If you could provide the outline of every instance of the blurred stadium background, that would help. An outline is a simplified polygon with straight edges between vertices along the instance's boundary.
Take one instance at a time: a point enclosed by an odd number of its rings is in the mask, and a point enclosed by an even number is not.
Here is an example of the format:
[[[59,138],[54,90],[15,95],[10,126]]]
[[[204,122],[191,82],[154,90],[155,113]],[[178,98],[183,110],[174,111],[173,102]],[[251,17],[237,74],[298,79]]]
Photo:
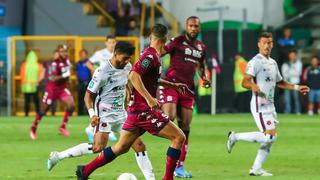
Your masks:
[[[22,117],[6,118],[10,116],[24,116],[24,97],[21,91],[19,71],[22,63],[30,50],[35,51],[41,64],[52,59],[52,52],[58,44],[64,44],[68,46],[69,57],[74,67],[80,58],[79,53],[81,49],[86,49],[89,53],[89,58],[95,51],[104,48],[105,36],[111,34],[116,35],[118,41],[131,41],[137,48],[133,61],[137,59],[140,52],[148,43],[148,32],[154,23],[164,23],[170,28],[170,38],[182,34],[186,18],[192,15],[198,16],[201,20],[201,33],[199,37],[208,48],[207,67],[213,81],[213,88],[204,92],[199,86],[198,91],[198,99],[195,110],[195,128],[194,141],[201,139],[198,144],[210,142],[210,148],[220,147],[213,152],[199,150],[197,153],[209,153],[213,160],[218,156],[213,169],[207,171],[197,179],[241,179],[246,177],[235,177],[229,168],[219,168],[219,163],[227,166],[225,154],[219,156],[219,153],[224,153],[224,134],[231,128],[242,127],[235,130],[255,129],[254,125],[250,114],[238,114],[230,115],[226,113],[240,113],[236,105],[236,94],[234,87],[233,75],[235,67],[235,54],[240,53],[248,62],[257,52],[257,35],[263,31],[271,31],[274,36],[274,47],[272,57],[277,60],[279,66],[288,61],[287,54],[292,49],[297,50],[298,59],[303,63],[303,70],[310,65],[311,56],[319,56],[320,42],[320,0],[314,0],[137,0],[6,0],[0,0],[0,119],[1,135],[0,150],[9,149],[1,155],[0,178],[4,174],[7,179],[43,179],[49,175],[42,169],[38,178],[37,170],[43,166],[51,148],[47,149],[49,142],[55,144],[63,143],[58,148],[66,147],[85,140],[83,130],[87,123],[86,116],[77,116],[77,109],[71,120],[71,131],[76,137],[75,142],[67,141],[62,137],[50,138],[55,135],[46,117],[41,126],[47,123],[49,133],[44,137],[48,143],[43,142],[38,145],[40,156],[28,170],[21,168],[17,170],[26,170],[22,175],[16,175],[10,167],[19,163],[19,158],[14,158],[13,165],[8,167],[5,162],[13,160],[7,156],[13,156],[12,150],[26,147],[30,150],[18,151],[20,159],[26,154],[32,162],[38,154],[30,152],[37,142],[29,142],[28,129],[35,113],[32,104],[30,117],[26,118]],[[316,151],[315,133],[318,126],[319,115],[312,116],[280,115],[280,120],[286,120],[280,128],[288,128],[281,131],[290,133],[283,138],[295,144],[292,148],[289,143],[279,146],[274,155],[270,160],[270,164],[280,166],[274,159],[281,158],[280,164],[289,168],[280,168],[281,173],[287,171],[293,176],[282,176],[277,179],[318,179],[311,174],[317,174],[316,168],[319,163],[319,153],[312,153],[307,150],[299,149],[298,143]],[[284,113],[284,91],[276,91],[276,105],[278,113]],[[51,179],[65,179],[72,175],[71,168],[78,162],[84,162],[78,159],[68,163],[71,167]],[[290,38],[294,40],[294,44],[282,45],[277,41],[283,37],[284,29],[290,29],[291,33]],[[296,152],[290,152],[291,156],[300,155],[292,160],[293,165],[286,163],[287,159],[280,155],[287,156],[283,151],[279,155],[280,148],[289,149],[298,148]],[[69,87],[76,100],[78,95],[76,74],[73,69]],[[208,160],[200,162],[195,154],[191,154],[191,161],[203,168],[210,166],[212,162]],[[299,96],[302,114],[306,114],[308,101],[305,96]],[[232,168],[241,167],[241,160],[245,159],[249,153],[245,152],[244,157],[235,161],[227,161],[234,164]],[[290,141],[289,137],[296,137],[295,133],[301,130],[305,133],[297,142]],[[64,108],[58,103],[56,115],[61,115]],[[158,164],[162,164],[162,159],[155,160],[155,167],[160,168]],[[168,66],[169,57],[164,57],[164,66]],[[157,143],[148,139],[147,143],[157,147]],[[43,87],[39,87],[39,99],[43,93]],[[249,104],[249,99],[242,103],[244,107]],[[28,161],[23,161],[22,166],[28,166]],[[298,167],[301,162],[305,163],[304,168]],[[121,168],[117,167],[116,174],[120,173]],[[123,10],[124,14],[119,16],[119,10]],[[202,130],[207,126],[212,126],[206,131]],[[245,174],[239,170],[234,170],[239,174]],[[301,84],[305,82],[301,74]],[[218,114],[213,116],[200,114]],[[299,156],[306,154],[306,159]],[[157,171],[159,178],[162,171]],[[208,132],[209,134],[202,134],[198,132]],[[134,172],[139,173],[136,166]],[[197,85],[198,80],[196,75],[195,81]],[[52,117],[53,121],[60,119]],[[151,161],[156,157],[151,155]],[[150,149],[157,152],[155,147]],[[218,141],[214,143],[216,135]],[[192,149],[196,152],[196,145]],[[225,177],[221,171],[227,173]]]
[[[173,1],[165,0],[132,0],[115,1],[109,0],[58,0],[54,1],[46,0],[2,0],[0,4],[0,81],[1,115],[23,115],[23,98],[19,84],[20,80],[19,73],[20,66],[29,51],[33,50],[37,53],[40,62],[44,63],[51,59],[53,49],[59,44],[66,44],[69,48],[69,56],[74,66],[79,59],[79,51],[83,48],[87,49],[90,57],[94,51],[104,47],[103,42],[105,36],[109,34],[115,34],[119,40],[129,40],[137,46],[136,56],[148,43],[148,31],[152,25],[159,22],[167,25],[170,29],[171,38],[183,32],[185,18],[191,15],[200,16],[202,31],[199,38],[205,43],[208,49],[207,65],[216,81],[212,91],[202,93],[203,99],[200,104],[204,104],[204,107],[199,107],[200,112],[213,113],[237,112],[235,105],[235,94],[232,74],[235,67],[234,59],[235,53],[240,52],[245,59],[249,60],[257,52],[256,41],[257,35],[264,30],[272,31],[275,38],[275,47],[272,55],[278,62],[280,67],[287,59],[285,53],[290,49],[295,48],[298,52],[298,57],[306,68],[309,64],[311,56],[318,55],[320,39],[319,20],[319,13],[320,2],[315,0],[242,0],[238,1],[210,0],[177,0]],[[277,42],[283,35],[283,29],[291,28],[291,37],[295,43],[289,46],[280,46]],[[283,92],[281,91],[276,93],[278,98],[277,104],[278,112],[284,112]],[[72,75],[71,84],[73,96],[77,96],[76,89],[76,76]],[[301,97],[302,112],[306,111],[307,98]],[[120,7],[125,13],[121,17],[117,15]],[[214,70],[216,66],[220,67],[221,73],[217,74]],[[215,59],[219,64],[215,64]]]

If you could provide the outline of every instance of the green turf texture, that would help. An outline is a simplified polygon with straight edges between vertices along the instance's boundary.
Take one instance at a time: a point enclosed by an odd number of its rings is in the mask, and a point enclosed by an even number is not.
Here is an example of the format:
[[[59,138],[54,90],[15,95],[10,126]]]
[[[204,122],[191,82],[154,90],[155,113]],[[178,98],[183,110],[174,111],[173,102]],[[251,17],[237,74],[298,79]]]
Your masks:
[[[68,128],[71,136],[67,138],[59,134],[58,130],[62,117],[44,117],[38,128],[38,140],[32,141],[29,137],[29,127],[33,121],[33,117],[0,117],[0,179],[31,179],[35,180],[54,179],[76,179],[74,173],[76,165],[85,164],[93,159],[96,155],[89,155],[82,157],[62,160],[50,173],[46,168],[46,163],[49,153],[54,150],[60,151],[83,142],[87,142],[84,130],[90,120],[85,116],[71,118]],[[188,171],[194,176],[193,180],[230,179],[234,180],[241,179],[267,179],[263,177],[249,177],[248,172],[254,160],[259,144],[240,142],[235,145],[232,155],[226,152],[226,146],[227,134],[229,130],[240,131],[258,131],[250,114],[224,114],[215,116],[201,115],[195,116],[192,125],[189,151],[185,165]],[[278,138],[272,148],[271,153],[265,164],[264,168],[273,173],[275,177],[268,177],[268,179],[298,180],[307,179],[320,179],[320,142],[319,138],[320,120],[319,116],[310,117],[305,115],[279,115]],[[131,149],[127,154],[119,157],[110,164],[99,169],[92,174],[91,179],[114,179],[123,172],[130,172],[135,174],[139,180],[144,179],[135,161],[134,153]],[[143,135],[143,139],[148,148],[148,152],[154,168],[157,179],[161,179],[165,169],[165,154],[170,141],[152,136],[147,133]]]

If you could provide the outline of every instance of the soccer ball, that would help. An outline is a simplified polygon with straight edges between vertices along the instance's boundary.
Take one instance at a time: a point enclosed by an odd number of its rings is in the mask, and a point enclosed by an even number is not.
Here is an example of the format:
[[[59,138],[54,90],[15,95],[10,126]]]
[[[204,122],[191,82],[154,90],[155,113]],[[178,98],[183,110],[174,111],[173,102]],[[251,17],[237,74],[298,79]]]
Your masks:
[[[134,174],[130,173],[123,173],[116,179],[119,180],[137,180],[137,179]]]

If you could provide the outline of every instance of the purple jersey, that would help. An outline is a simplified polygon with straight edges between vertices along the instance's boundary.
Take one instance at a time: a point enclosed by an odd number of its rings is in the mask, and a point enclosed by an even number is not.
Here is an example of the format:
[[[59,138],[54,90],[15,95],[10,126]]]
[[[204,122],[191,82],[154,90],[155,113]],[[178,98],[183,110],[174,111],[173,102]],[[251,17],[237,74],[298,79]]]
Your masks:
[[[138,61],[131,70],[140,74],[143,83],[146,89],[150,94],[152,96],[156,98],[156,94],[158,85],[158,81],[160,77],[161,69],[160,54],[158,54],[156,50],[151,47],[147,47],[143,52]],[[145,99],[137,90],[133,89],[130,101],[129,103],[128,112],[139,111],[145,111],[149,109],[149,107]]]
[[[50,65],[48,68],[48,74],[49,82],[47,85],[46,89],[58,88],[62,89],[66,88],[68,79],[67,81],[66,77],[70,77],[71,72],[71,64],[68,58],[64,59],[62,57],[58,57],[60,58],[54,60]],[[52,81],[53,76],[61,76],[66,78],[59,81]]]
[[[197,40],[193,43],[188,41],[185,35],[182,35],[177,37],[170,41],[164,48],[166,52],[170,54],[171,58],[170,61],[170,65],[165,75],[165,79],[172,82],[176,82],[183,83],[187,84],[190,89],[194,91],[194,77],[198,64],[204,62],[206,55],[206,47],[201,41]]]

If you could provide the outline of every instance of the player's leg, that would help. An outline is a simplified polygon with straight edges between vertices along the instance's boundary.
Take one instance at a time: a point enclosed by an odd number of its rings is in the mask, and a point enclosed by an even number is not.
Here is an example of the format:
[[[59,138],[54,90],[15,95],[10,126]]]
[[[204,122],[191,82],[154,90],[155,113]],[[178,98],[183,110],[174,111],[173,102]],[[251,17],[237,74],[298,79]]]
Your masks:
[[[170,140],[171,142],[170,146],[167,151],[166,165],[166,169],[165,174],[163,178],[165,180],[173,180],[174,171],[176,166],[176,164],[180,156],[181,152],[181,147],[182,147],[185,140],[186,139],[184,134],[183,133],[173,122],[169,121],[157,135],[157,136],[165,138]]]
[[[67,108],[63,118],[63,120],[61,124],[59,129],[61,133],[65,136],[69,136],[69,132],[67,131],[66,126],[69,120],[70,116],[72,116],[73,110],[74,112],[75,105],[74,100],[69,90],[65,88],[61,94],[60,96],[60,100],[66,104]]]
[[[141,138],[137,138],[135,142],[132,145],[133,150],[136,152],[135,155],[137,163],[146,180],[155,180],[155,176],[154,174],[152,165],[150,160],[149,159],[145,144],[142,142]]]
[[[257,126],[260,131],[252,132],[246,132],[236,133],[232,131],[228,133],[227,149],[230,154],[232,150],[232,149],[237,141],[241,141],[257,143],[264,143],[275,137],[276,132],[275,131],[276,122],[275,118],[269,119],[271,118],[268,118],[272,113],[265,114],[257,112],[252,112],[252,114],[255,120]]]
[[[249,173],[252,176],[272,176],[272,174],[262,169],[262,166],[268,156],[270,152],[271,145],[276,141],[277,137],[276,128],[276,113],[254,113],[253,111],[253,115],[257,125],[260,130],[260,132],[255,132],[237,133],[231,132],[229,136],[229,140],[228,143],[230,142],[243,141],[250,142],[261,143],[261,145],[257,153],[257,155],[253,165]],[[231,152],[232,147],[233,145],[232,144],[231,149],[228,145],[228,151]]]
[[[174,174],[175,174],[176,177],[186,178],[190,178],[193,176],[185,170],[184,163],[187,155],[189,143],[190,125],[191,125],[193,109],[194,99],[193,95],[191,95],[187,93],[183,94],[179,94],[179,105],[177,106],[180,106],[177,114],[178,118],[178,125],[179,127],[183,132],[186,138],[183,145],[181,149],[181,154]]]
[[[45,114],[49,108],[52,102],[52,100],[46,98],[46,94],[45,93],[44,100],[41,104],[39,113],[38,111],[35,118],[35,119],[30,129],[30,136],[32,140],[35,140],[37,137],[36,130],[39,123],[42,118]]]
[[[163,112],[168,115],[170,120],[173,121],[176,117],[177,113],[177,109],[178,95],[177,91],[173,89],[169,88],[165,88],[161,86],[160,85],[159,90],[158,99],[162,106],[161,107]]]
[[[112,161],[118,156],[124,153],[128,152],[128,151],[134,142],[140,135],[139,129],[135,129],[137,130],[129,131],[125,130],[121,131],[119,140],[116,144],[111,147],[110,146],[104,149],[99,155],[99,156],[85,166],[78,166],[76,172],[78,179],[86,179],[93,171],[102,166]]]
[[[181,107],[178,114],[178,125],[179,127],[183,132],[186,138],[183,145],[181,149],[181,154],[175,170],[174,175],[177,177],[186,178],[190,178],[193,176],[185,170],[184,163],[187,155],[189,143],[190,126],[192,119],[192,109],[183,107]]]
[[[94,143],[83,143],[72,147],[60,152],[55,151],[50,153],[49,159],[48,159],[47,163],[47,167],[49,171],[54,167],[57,163],[66,158],[72,158],[82,156],[87,154],[91,154],[100,152],[106,147],[108,139],[108,133],[106,132],[96,132],[94,136]]]

